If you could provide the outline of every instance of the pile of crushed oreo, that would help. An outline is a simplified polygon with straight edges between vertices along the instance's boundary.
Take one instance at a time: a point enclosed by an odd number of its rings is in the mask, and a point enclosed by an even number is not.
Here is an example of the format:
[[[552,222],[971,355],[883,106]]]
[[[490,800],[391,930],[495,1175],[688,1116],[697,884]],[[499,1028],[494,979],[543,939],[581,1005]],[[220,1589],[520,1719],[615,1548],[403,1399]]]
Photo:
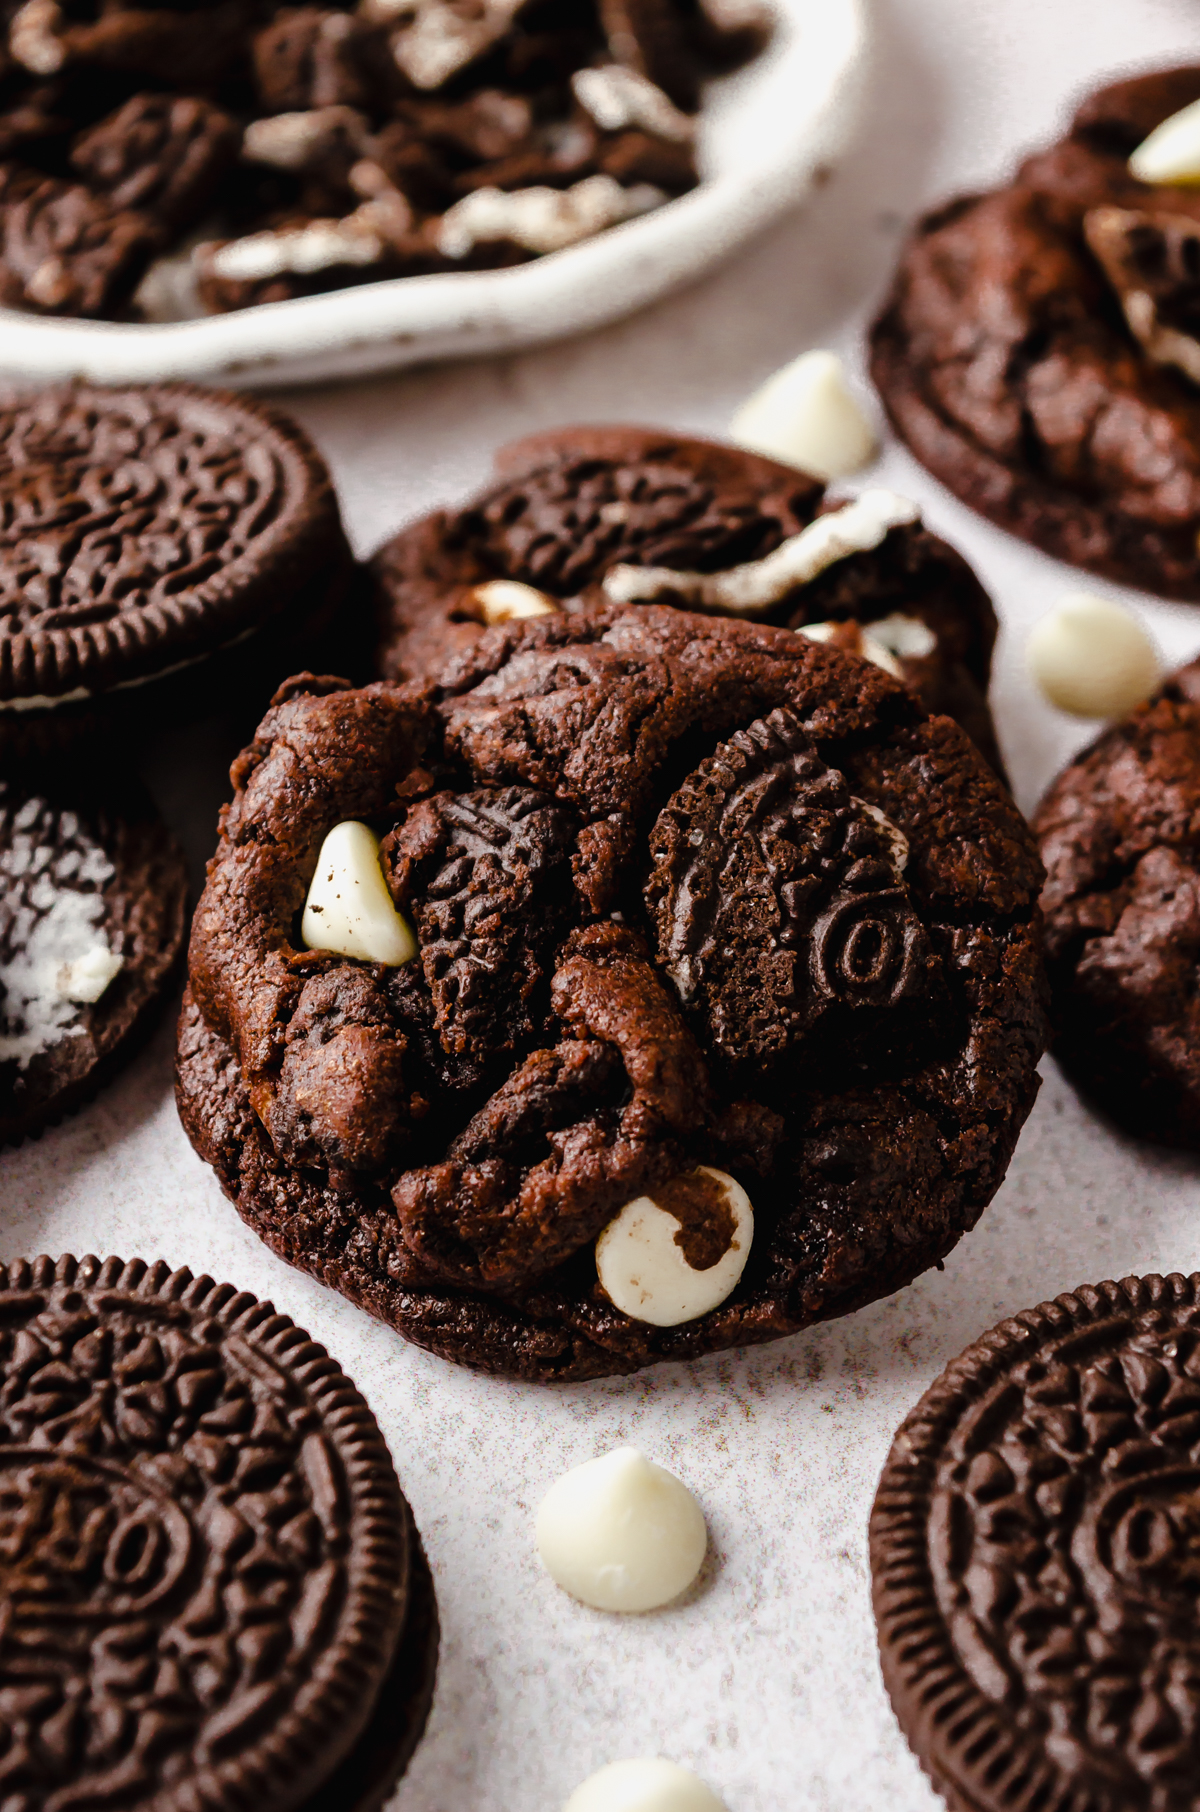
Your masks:
[[[566,246],[651,209],[696,185],[695,123],[703,79],[740,65],[764,44],[764,20],[727,0],[360,0],[359,6],[281,6],[274,0],[125,4],[125,0],[6,0],[0,44],[0,303],[36,312],[91,318],[164,320],[304,296],[384,278],[511,265]]]

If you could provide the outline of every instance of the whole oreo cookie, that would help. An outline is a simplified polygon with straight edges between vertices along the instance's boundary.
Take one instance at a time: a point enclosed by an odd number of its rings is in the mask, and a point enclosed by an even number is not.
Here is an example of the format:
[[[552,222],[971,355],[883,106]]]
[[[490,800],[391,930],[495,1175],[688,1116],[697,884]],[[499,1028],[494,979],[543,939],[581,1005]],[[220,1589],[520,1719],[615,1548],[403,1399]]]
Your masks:
[[[352,565],[329,475],[305,434],[281,413],[249,399],[175,384],[119,390],[69,386],[0,402],[0,745],[75,731],[101,716],[118,728],[152,701],[178,708],[183,688],[203,678],[210,699],[255,662],[266,666],[272,686],[346,600]]]
[[[81,1104],[119,1067],[151,1024],[176,975],[187,931],[187,877],[183,854],[140,787],[112,770],[94,785],[62,770],[44,772],[36,785],[0,777],[0,1146],[19,1141]]]
[[[270,1304],[167,1265],[67,1257],[1,1266],[0,1524],[5,1545],[0,1681],[10,1796],[24,1808],[112,1805],[148,1812],[257,1807],[263,1812],[376,1812],[404,1769],[425,1724],[436,1662],[437,1619],[428,1567],[384,1442],[364,1401],[327,1353]]]
[[[288,683],[234,770],[235,790],[193,929],[176,1087],[184,1128],[246,1220],[277,1250],[433,1351],[484,1369],[538,1379],[587,1378],[777,1337],[890,1292],[945,1255],[992,1197],[1034,1096],[1044,1029],[1035,850],[1023,821],[963,733],[874,666],[783,630],[647,605],[550,616],[478,637],[437,685],[352,688],[306,675]],[[675,1282],[644,1313],[619,1307],[615,1269],[668,1219],[680,1230],[661,1255]],[[392,944],[349,946],[319,929],[368,896]]]
[[[883,1677],[904,1733],[952,1812],[1011,1812],[1039,1806],[1091,1812],[1193,1812],[1200,1759],[1200,1681],[1196,1666],[1196,1523],[1200,1468],[1200,1276],[1171,1275],[1086,1286],[999,1324],[951,1364],[902,1425],[885,1466],[871,1517],[870,1548]]]
[[[872,371],[894,425],[918,457],[951,491],[995,522],[1064,560],[1171,597],[1200,600],[1200,417],[1195,386],[1200,370],[1200,328],[1195,273],[1200,267],[1200,204],[1194,187],[1140,181],[1128,160],[1156,126],[1200,97],[1200,65],[1142,75],[1099,90],[1082,104],[1062,141],[1026,161],[1005,188],[951,201],[920,221],[872,334]]]
[[[1055,1054],[1067,1073],[1119,1123],[1138,1136],[1193,1149],[1200,1149],[1200,1026],[1197,1022],[1193,981],[1200,948],[1200,661],[1177,671],[1148,703],[1098,737],[1053,781],[1033,824],[1048,874],[1043,898],[1048,969],[1052,988]]]
[[[438,512],[401,531],[372,561],[380,630],[379,667],[389,678],[425,675],[474,642],[505,604],[504,582],[514,582],[542,595],[543,608],[569,612],[615,601],[699,605],[716,614],[745,616],[809,633],[875,659],[917,689],[928,709],[955,717],[999,773],[1003,767],[986,698],[997,622],[987,595],[962,557],[921,525],[915,507],[891,497],[891,516],[850,511],[824,497],[822,484],[793,468],[730,445],[634,427],[571,427],[517,441],[497,454],[498,480],[462,509]],[[818,548],[813,524],[837,511],[838,539]],[[727,577],[705,599],[699,575]]]

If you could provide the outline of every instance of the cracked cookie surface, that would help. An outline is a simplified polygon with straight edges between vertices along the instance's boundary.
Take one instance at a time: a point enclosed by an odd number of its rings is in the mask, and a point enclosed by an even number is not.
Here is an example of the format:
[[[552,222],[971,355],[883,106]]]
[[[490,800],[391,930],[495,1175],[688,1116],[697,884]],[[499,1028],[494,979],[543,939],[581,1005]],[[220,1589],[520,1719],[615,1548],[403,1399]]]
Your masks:
[[[1200,564],[1195,525],[1200,512],[1200,344],[1191,337],[1194,276],[1176,248],[1200,219],[1195,188],[1140,182],[1129,172],[1129,156],[1160,122],[1200,98],[1200,65],[1142,75],[1099,90],[1082,103],[1065,138],[1025,161],[1007,187],[945,203],[922,219],[902,259],[888,300],[872,331],[872,372],[895,427],[917,456],[951,491],[992,520],[1063,560],[1170,597],[1200,600]]]
[[[350,688],[304,675],[288,683],[234,770],[235,793],[194,925],[176,1085],[183,1124],[246,1220],[275,1248],[435,1352],[486,1369],[540,1379],[591,1377],[777,1336],[892,1291],[949,1249],[994,1193],[1035,1092],[1044,1025],[1037,910],[1040,869],[1025,825],[964,734],[880,670],[784,630],[649,605],[558,614],[482,634],[435,683]],[[624,1204],[700,1163],[731,1174],[752,1196],[759,1231],[740,1285],[721,1306],[683,1326],[656,1328],[620,1314],[598,1286],[593,1242]],[[323,837],[348,817],[373,826],[392,896],[418,930],[419,957],[395,969],[298,947],[295,929]]]

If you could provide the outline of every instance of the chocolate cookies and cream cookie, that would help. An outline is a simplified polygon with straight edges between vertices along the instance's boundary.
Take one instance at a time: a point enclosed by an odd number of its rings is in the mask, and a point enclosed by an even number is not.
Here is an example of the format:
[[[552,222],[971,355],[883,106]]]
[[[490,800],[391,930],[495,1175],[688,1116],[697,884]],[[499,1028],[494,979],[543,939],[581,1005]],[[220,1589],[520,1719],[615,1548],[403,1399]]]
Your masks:
[[[1174,673],[1146,704],[1107,730],[1067,766],[1048,789],[1033,822],[1048,875],[1043,900],[1054,1023],[1054,1052],[1067,1074],[1119,1124],[1140,1137],[1200,1150],[1200,1023],[1193,984],[1200,948],[1200,665],[1193,662]]]
[[[357,6],[223,0],[110,8],[96,0],[22,0],[0,17],[0,302],[25,311],[90,318],[167,320],[305,296],[391,277],[511,265],[576,243],[696,187],[696,120],[704,80],[746,62],[769,37],[768,15],[707,0],[361,0]]]
[[[997,623],[988,597],[962,557],[922,525],[916,505],[883,490],[838,503],[825,497],[820,480],[741,447],[635,427],[572,427],[541,434],[501,449],[494,485],[462,508],[439,511],[401,531],[372,561],[380,629],[380,670],[391,677],[424,676],[498,622],[609,604],[665,604],[770,622],[861,654],[916,688],[928,708],[955,717],[998,772],[1002,763],[986,698]]]
[[[45,771],[24,781],[0,778],[0,1146],[18,1141],[52,1123],[90,1097],[123,1061],[152,1022],[177,973],[186,935],[187,880],[183,854],[140,787],[113,770],[99,784],[71,770]]]
[[[1034,1094],[1044,1029],[1036,851],[1006,792],[961,731],[879,667],[784,629],[657,606],[611,605],[477,632],[434,684],[352,687],[304,674],[286,685],[233,771],[235,791],[194,923],[176,1089],[183,1126],[245,1219],[275,1249],[435,1353],[487,1370],[541,1380],[594,1377],[779,1336],[887,1294],[939,1259],[975,1221],[997,1187]]]
[[[111,730],[157,703],[177,703],[203,670],[219,694],[246,663],[265,662],[268,690],[337,614],[347,616],[352,564],[328,471],[305,434],[283,414],[256,401],[181,384],[120,389],[68,386],[0,400],[0,745],[74,730],[103,717]]]
[[[437,1658],[437,1619],[431,1577],[387,1448],[366,1403],[330,1356],[268,1302],[161,1263],[64,1257],[0,1266],[0,1445],[3,1639],[0,1643],[6,1797],[26,1809],[118,1805],[133,1812],[256,1807],[261,1812],[378,1812],[407,1764],[427,1718]]]
[[[1104,1812],[1193,1812],[1200,1752],[1200,1688],[1196,1668],[1196,1491],[1200,1466],[1200,1277],[1175,1274],[1088,1285],[1004,1321],[965,1350],[930,1388],[900,1428],[883,1471],[870,1523],[870,1555],[883,1677],[900,1725],[950,1812],[1021,1812],[1037,1806]]]
[[[1064,139],[1023,163],[1010,183],[993,192],[954,199],[920,221],[872,334],[872,371],[893,423],[918,457],[957,495],[997,523],[1066,561],[1170,597],[1200,601],[1200,289],[1200,166],[1188,113],[1200,99],[1200,65],[1136,76],[1097,91],[1080,106]]]

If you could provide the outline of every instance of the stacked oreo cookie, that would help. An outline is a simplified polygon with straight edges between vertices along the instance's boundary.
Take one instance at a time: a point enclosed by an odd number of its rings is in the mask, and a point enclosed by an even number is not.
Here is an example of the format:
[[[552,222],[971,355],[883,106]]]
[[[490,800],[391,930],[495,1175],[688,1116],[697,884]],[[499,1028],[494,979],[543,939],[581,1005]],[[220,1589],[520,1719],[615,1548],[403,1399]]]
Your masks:
[[[163,319],[302,296],[388,277],[511,264],[569,244],[660,204],[695,185],[694,122],[703,77],[737,66],[762,47],[767,27],[745,12],[728,22],[701,0],[364,0],[358,5],[281,5],[278,0],[111,8],[92,0],[27,0],[7,7],[0,57],[0,301],[25,310],[86,317]]]
[[[353,639],[353,565],[327,471],[308,439],[282,414],[246,399],[166,385],[119,391],[74,386],[0,401],[0,1042],[0,1144],[34,1133],[88,1096],[132,1049],[174,981],[186,934],[187,879],[182,852],[135,775],[149,728],[219,707],[257,713],[277,678],[338,632],[341,654]]]

